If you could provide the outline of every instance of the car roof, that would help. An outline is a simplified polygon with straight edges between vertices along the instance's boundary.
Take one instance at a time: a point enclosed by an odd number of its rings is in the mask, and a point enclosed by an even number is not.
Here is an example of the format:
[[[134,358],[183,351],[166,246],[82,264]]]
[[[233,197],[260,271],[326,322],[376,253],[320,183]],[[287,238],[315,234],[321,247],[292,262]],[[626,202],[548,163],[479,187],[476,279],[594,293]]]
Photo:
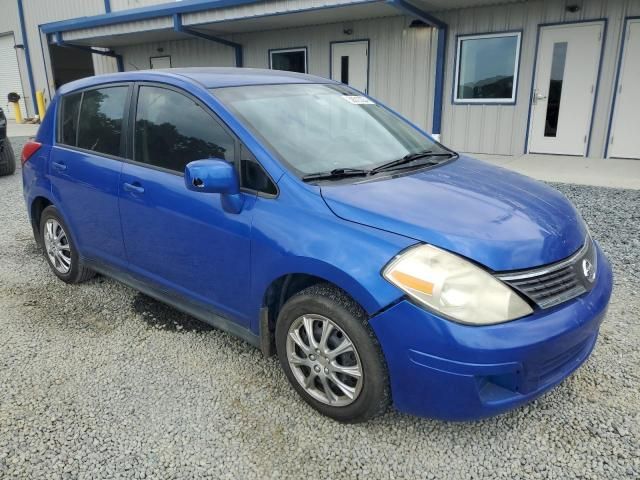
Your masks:
[[[190,80],[206,88],[215,88],[251,85],[318,83],[336,83],[335,81],[321,77],[293,72],[265,69],[218,67],[196,67],[192,68],[179,68],[148,70],[141,70],[94,76],[71,82],[62,86],[58,92],[62,94],[76,90],[106,83],[140,81],[166,81],[170,84],[172,79]]]

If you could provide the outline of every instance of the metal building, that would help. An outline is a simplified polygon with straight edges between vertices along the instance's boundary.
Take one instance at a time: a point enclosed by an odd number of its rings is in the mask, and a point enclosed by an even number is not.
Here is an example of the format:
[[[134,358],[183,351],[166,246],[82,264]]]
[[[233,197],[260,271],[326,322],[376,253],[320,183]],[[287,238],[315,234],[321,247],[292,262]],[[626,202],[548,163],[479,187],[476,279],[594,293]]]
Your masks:
[[[640,0],[213,0],[0,0],[0,98],[4,104],[7,91],[15,89],[23,96],[25,112],[33,115],[35,90],[43,90],[49,99],[61,83],[83,76],[123,70],[194,66],[234,66],[287,69],[338,79],[379,99],[461,152],[513,155],[536,153],[640,159],[640,130],[633,116],[640,107],[640,55]]]

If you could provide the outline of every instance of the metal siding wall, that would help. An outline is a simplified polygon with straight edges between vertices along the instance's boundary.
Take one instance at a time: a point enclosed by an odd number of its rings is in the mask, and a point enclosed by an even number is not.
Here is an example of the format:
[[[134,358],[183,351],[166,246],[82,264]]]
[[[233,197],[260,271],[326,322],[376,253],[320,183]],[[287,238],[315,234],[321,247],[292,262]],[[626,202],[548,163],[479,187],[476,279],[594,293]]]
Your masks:
[[[384,103],[400,112],[423,129],[430,130],[433,107],[434,62],[436,43],[436,32],[431,28],[413,29],[407,28],[411,20],[405,17],[390,17],[349,22],[349,27],[353,29],[353,34],[348,36],[343,33],[344,27],[343,23],[242,34],[226,37],[244,45],[245,67],[268,68],[268,49],[307,46],[309,73],[329,78],[329,64],[330,42],[335,41],[370,39],[370,64],[369,93]],[[131,70],[149,68],[149,56],[171,55],[172,66],[234,66],[234,54],[231,48],[211,42],[195,40],[171,41],[137,45],[116,50],[124,56],[125,70]],[[164,52],[158,53],[157,48],[162,48]]]
[[[104,13],[104,0],[67,0],[54,2],[50,0],[23,0],[26,27],[30,50],[32,68],[34,77],[35,89],[40,90],[44,89],[48,97],[49,90],[53,96],[54,90],[53,79],[51,78],[50,59],[45,36],[40,34],[39,25],[60,20],[100,14]],[[32,100],[29,99],[27,105],[32,110]],[[28,89],[24,89],[26,95]],[[49,81],[47,86],[47,76]]]
[[[172,17],[162,17],[150,19],[109,25],[96,28],[92,28],[80,29],[63,33],[63,40],[70,41],[82,39],[91,38],[98,36],[105,36],[116,35],[146,31],[173,28],[173,21]]]
[[[307,8],[313,8],[356,3],[359,0],[267,0],[267,1],[234,7],[186,14],[183,17],[183,24],[188,25],[257,16],[268,14],[300,10]]]
[[[150,57],[170,55],[172,67],[215,66],[235,66],[235,55],[233,49],[223,45],[198,39],[173,41],[156,42],[131,46],[117,49],[117,52],[123,54],[124,66],[126,71],[150,69]],[[161,48],[162,52],[157,51]]]
[[[93,54],[92,56],[95,74],[97,75],[109,73],[113,73],[117,72],[117,62],[115,58],[107,56]]]
[[[331,41],[339,41],[365,39],[370,39],[369,94],[400,112],[423,129],[430,130],[433,107],[433,59],[435,55],[436,33],[432,28],[408,29],[409,19],[401,16],[348,22],[349,27],[353,29],[353,35],[344,35],[344,24],[334,24],[239,35],[233,38],[245,46],[245,61],[247,66],[268,68],[268,49],[307,46],[309,73],[328,78],[330,73],[329,59]]]
[[[171,3],[177,0],[110,0],[111,10],[114,11],[130,9],[165,3]]]
[[[443,141],[453,148],[464,152],[518,155],[523,152],[526,134],[536,40],[539,24],[608,18],[598,97],[593,120],[593,127],[590,145],[590,156],[603,157],[610,113],[623,24],[625,15],[640,15],[640,0],[586,0],[573,2],[582,6],[581,10],[575,13],[566,12],[565,3],[551,0],[545,0],[518,4],[473,8],[442,12],[438,16],[450,26],[448,39],[443,120]],[[456,57],[456,35],[504,31],[506,30],[523,30],[517,97],[517,105],[453,105],[452,100],[452,88]]]
[[[2,8],[2,15],[0,15],[0,35],[13,33],[13,38],[16,44],[23,44],[20,27],[16,0],[1,0],[4,1]],[[27,72],[26,59],[24,49],[16,49],[15,54],[18,62],[19,76],[19,82],[21,86],[21,91],[17,92],[22,95],[21,106],[22,112],[32,114],[33,110]],[[6,98],[0,98],[0,105],[5,106],[6,102]],[[6,110],[10,112],[12,109]]]

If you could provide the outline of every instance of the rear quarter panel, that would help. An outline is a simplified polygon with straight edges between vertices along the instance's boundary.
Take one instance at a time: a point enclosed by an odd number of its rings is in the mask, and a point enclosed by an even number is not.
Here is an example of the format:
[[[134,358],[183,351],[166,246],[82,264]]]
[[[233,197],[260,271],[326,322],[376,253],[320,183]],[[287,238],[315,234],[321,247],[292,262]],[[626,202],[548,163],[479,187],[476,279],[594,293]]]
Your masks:
[[[43,145],[22,167],[23,193],[29,218],[34,227],[39,227],[34,224],[34,220],[31,215],[31,210],[34,200],[39,197],[46,198],[50,203],[57,204],[56,200],[53,195],[51,189],[51,185],[48,176],[48,162],[55,135],[55,120],[57,112],[58,98],[57,96],[52,100],[34,139]]]

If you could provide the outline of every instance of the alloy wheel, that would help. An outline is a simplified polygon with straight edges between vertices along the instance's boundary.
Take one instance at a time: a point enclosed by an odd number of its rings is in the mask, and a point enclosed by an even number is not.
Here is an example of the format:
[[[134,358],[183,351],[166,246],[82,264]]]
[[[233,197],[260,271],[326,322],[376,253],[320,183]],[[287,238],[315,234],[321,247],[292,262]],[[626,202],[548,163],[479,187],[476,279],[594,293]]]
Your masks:
[[[71,269],[71,251],[68,236],[58,221],[52,218],[45,221],[44,241],[46,252],[49,259],[54,268],[59,272],[66,275]]]
[[[362,389],[363,381],[363,371],[359,355],[352,341],[338,325],[325,316],[314,314],[299,316],[291,325],[288,332],[286,347],[287,358],[290,368],[301,387],[312,397],[322,403],[332,406],[341,407],[353,403],[358,397]]]

